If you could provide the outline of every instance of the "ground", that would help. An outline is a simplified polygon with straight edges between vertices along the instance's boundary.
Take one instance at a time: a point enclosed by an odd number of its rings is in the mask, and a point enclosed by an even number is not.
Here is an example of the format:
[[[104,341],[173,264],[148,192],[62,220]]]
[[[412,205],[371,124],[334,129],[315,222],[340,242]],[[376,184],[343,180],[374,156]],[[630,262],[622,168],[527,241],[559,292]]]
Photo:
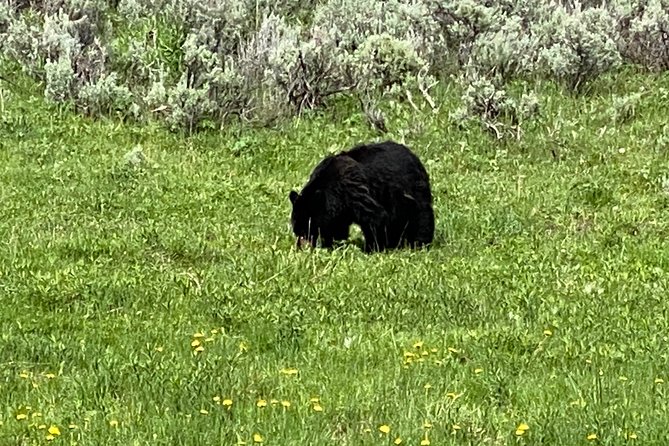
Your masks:
[[[49,434],[61,443],[84,445],[173,444],[196,445],[215,438],[225,443],[382,445],[401,439],[403,444],[517,444],[622,444],[635,437],[644,444],[666,444],[669,375],[667,301],[669,261],[667,236],[669,159],[667,117],[667,77],[627,73],[600,79],[587,96],[572,96],[548,84],[532,85],[543,97],[543,118],[526,126],[523,140],[503,145],[479,129],[458,130],[447,120],[458,93],[445,88],[439,96],[443,112],[417,117],[409,107],[390,113],[387,124],[395,139],[406,141],[430,168],[439,235],[430,252],[401,251],[369,257],[355,247],[297,253],[290,229],[287,190],[302,181],[324,152],[374,137],[362,118],[351,119],[345,106],[286,124],[281,129],[231,131],[185,139],[152,127],[88,121],[47,105],[31,87],[4,93],[0,132],[0,332],[0,444],[43,444]],[[611,122],[612,93],[625,95],[643,87],[647,90],[629,123]],[[124,156],[139,144],[147,159],[135,165]]]

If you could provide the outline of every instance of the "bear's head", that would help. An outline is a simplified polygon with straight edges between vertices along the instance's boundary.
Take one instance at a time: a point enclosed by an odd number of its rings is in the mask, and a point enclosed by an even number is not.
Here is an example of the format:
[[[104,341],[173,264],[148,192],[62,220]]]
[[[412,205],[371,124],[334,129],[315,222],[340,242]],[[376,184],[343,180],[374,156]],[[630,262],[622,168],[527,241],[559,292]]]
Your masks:
[[[289,196],[292,205],[291,220],[291,224],[293,232],[297,239],[296,242],[298,248],[303,248],[306,244],[316,248],[318,238],[320,233],[320,225],[323,212],[319,212],[319,207],[314,199],[299,193],[291,189]]]

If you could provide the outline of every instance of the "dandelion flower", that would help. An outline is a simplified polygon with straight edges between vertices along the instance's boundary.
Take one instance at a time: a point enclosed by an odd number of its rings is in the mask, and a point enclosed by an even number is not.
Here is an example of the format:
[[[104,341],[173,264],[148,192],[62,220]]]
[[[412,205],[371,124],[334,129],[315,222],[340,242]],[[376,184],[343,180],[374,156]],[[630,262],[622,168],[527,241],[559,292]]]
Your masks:
[[[195,352],[199,352],[197,353],[204,351],[204,347],[200,345],[201,346],[198,346],[195,350]]]
[[[222,401],[222,405],[226,407],[230,407],[233,403],[232,399],[225,399]]]
[[[587,440],[588,440],[592,441],[597,439],[598,438],[596,433],[592,433],[586,436]]]
[[[256,402],[257,407],[262,408],[267,406],[267,401],[263,399],[261,399]]]
[[[213,399],[213,401],[220,404],[221,398],[220,396],[214,396]]]
[[[432,348],[429,350],[433,353],[437,353],[438,351],[438,349],[436,348]]]
[[[433,426],[433,424],[429,421],[424,421],[423,426],[423,428],[428,429],[432,428]]]
[[[110,420],[109,423],[110,427],[116,428],[117,426],[118,428],[118,421],[114,419],[112,420]]]
[[[551,330],[547,329],[543,331],[543,334],[546,336],[551,336],[553,334]]]
[[[28,415],[25,413],[18,413],[16,416],[16,420],[23,420],[28,418]]]
[[[53,425],[49,427],[48,432],[52,435],[57,436],[61,434],[61,433],[58,427],[54,425]]]
[[[430,444],[430,440],[428,438],[427,434],[426,434],[422,441],[421,439],[420,445],[423,446],[429,446]]]
[[[457,431],[461,429],[461,428],[462,427],[457,424],[453,424],[452,427],[453,431]]]
[[[204,409],[200,409],[200,414],[205,415],[209,414],[209,412],[208,411]]]
[[[29,378],[29,372],[25,371],[21,371],[23,372],[20,372],[19,377],[25,379]]]
[[[161,346],[157,346],[155,349],[155,351],[160,352],[161,352],[165,349]]]
[[[379,431],[385,434],[388,434],[390,432],[390,428],[389,426],[384,424],[379,427]]]
[[[322,406],[318,403],[317,403],[313,405],[313,410],[317,412],[322,412],[323,410]]]
[[[259,433],[255,433],[253,436],[253,439],[254,443],[261,443],[263,442],[263,438]]]
[[[38,428],[36,429],[41,430],[46,429],[46,425],[42,424],[36,427]]]
[[[213,329],[211,329],[210,332],[212,335],[218,334],[219,330],[215,328]]]
[[[49,434],[44,438],[48,441],[51,441],[55,439],[55,437],[53,435]]]
[[[297,375],[298,371],[296,368],[284,368],[280,370],[280,373],[284,375]]]
[[[57,376],[55,374],[51,373],[46,373],[44,376],[48,379],[53,379]]]
[[[626,434],[627,439],[629,439],[633,440],[638,438],[635,432],[630,432]]]
[[[206,336],[200,332],[193,334],[194,339],[195,338],[203,338]]]
[[[195,339],[191,342],[191,346],[193,347],[197,347],[201,345],[201,341],[197,339]]]
[[[291,405],[290,401],[284,400],[282,402],[281,400],[281,405],[285,408],[289,408]]]
[[[270,403],[273,405],[275,405],[279,403],[279,400],[275,399],[271,399],[273,400],[270,400]]]
[[[424,385],[424,389],[427,390],[431,389],[432,387],[432,385],[428,383]]]
[[[529,431],[529,427],[526,423],[522,423],[520,424],[519,424],[515,432],[515,433],[517,436],[521,436],[525,434],[528,429]]]
[[[320,402],[320,398],[318,397],[311,397],[310,400],[311,403],[316,403]]]
[[[459,353],[459,350],[456,349],[452,347],[448,347],[448,351],[451,353],[455,353],[453,354]]]
[[[428,356],[429,354],[430,353],[426,350],[423,350],[421,353],[422,356]]]
[[[398,437],[394,440],[394,444],[396,445],[400,445],[402,443],[402,439],[399,437]]]
[[[481,368],[476,368],[474,371],[475,374],[479,374],[483,372],[483,369]]]
[[[655,384],[663,384],[664,382],[665,381],[661,378],[656,378],[654,381]]]

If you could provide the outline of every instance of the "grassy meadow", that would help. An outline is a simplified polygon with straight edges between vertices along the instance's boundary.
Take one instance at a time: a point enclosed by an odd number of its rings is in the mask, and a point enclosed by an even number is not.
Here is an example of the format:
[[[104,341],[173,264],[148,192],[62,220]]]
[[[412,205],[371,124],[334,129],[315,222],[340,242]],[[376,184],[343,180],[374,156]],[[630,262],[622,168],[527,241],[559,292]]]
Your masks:
[[[549,83],[515,85],[541,94],[541,117],[524,125],[522,139],[499,142],[477,127],[459,129],[448,120],[461,92],[444,84],[437,97],[441,110],[418,113],[406,104],[384,104],[390,133],[379,137],[347,102],[265,129],[236,126],[188,137],[168,133],[157,125],[138,126],[113,120],[87,120],[64,108],[48,105],[30,82],[7,67],[0,83],[0,445],[324,445],[582,445],[669,444],[669,127],[669,76],[621,72],[599,78],[586,95],[574,96]],[[333,250],[296,251],[290,228],[288,191],[302,187],[314,165],[325,155],[363,141],[386,138],[406,142],[424,161],[432,180],[437,228],[435,244],[428,250],[365,255],[359,248],[360,235]],[[638,102],[621,106],[617,98],[640,92]]]

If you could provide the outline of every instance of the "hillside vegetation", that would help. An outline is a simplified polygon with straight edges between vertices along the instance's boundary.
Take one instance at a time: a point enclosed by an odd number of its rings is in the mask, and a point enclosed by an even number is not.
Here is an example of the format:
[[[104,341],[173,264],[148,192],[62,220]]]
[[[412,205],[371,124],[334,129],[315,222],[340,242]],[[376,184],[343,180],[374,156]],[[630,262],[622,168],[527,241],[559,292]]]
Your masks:
[[[647,1],[629,9],[621,2],[585,5],[501,2],[387,2],[361,7],[345,2],[277,3],[272,12],[264,2],[172,2],[6,2],[0,5],[0,350],[0,445],[69,445],[336,444],[353,445],[668,444],[669,403],[669,241],[669,76],[666,71],[666,3]],[[405,143],[423,159],[433,184],[437,238],[429,250],[364,254],[358,234],[334,250],[297,250],[289,225],[289,190],[302,186],[314,165],[325,155],[361,142],[389,138]]]

